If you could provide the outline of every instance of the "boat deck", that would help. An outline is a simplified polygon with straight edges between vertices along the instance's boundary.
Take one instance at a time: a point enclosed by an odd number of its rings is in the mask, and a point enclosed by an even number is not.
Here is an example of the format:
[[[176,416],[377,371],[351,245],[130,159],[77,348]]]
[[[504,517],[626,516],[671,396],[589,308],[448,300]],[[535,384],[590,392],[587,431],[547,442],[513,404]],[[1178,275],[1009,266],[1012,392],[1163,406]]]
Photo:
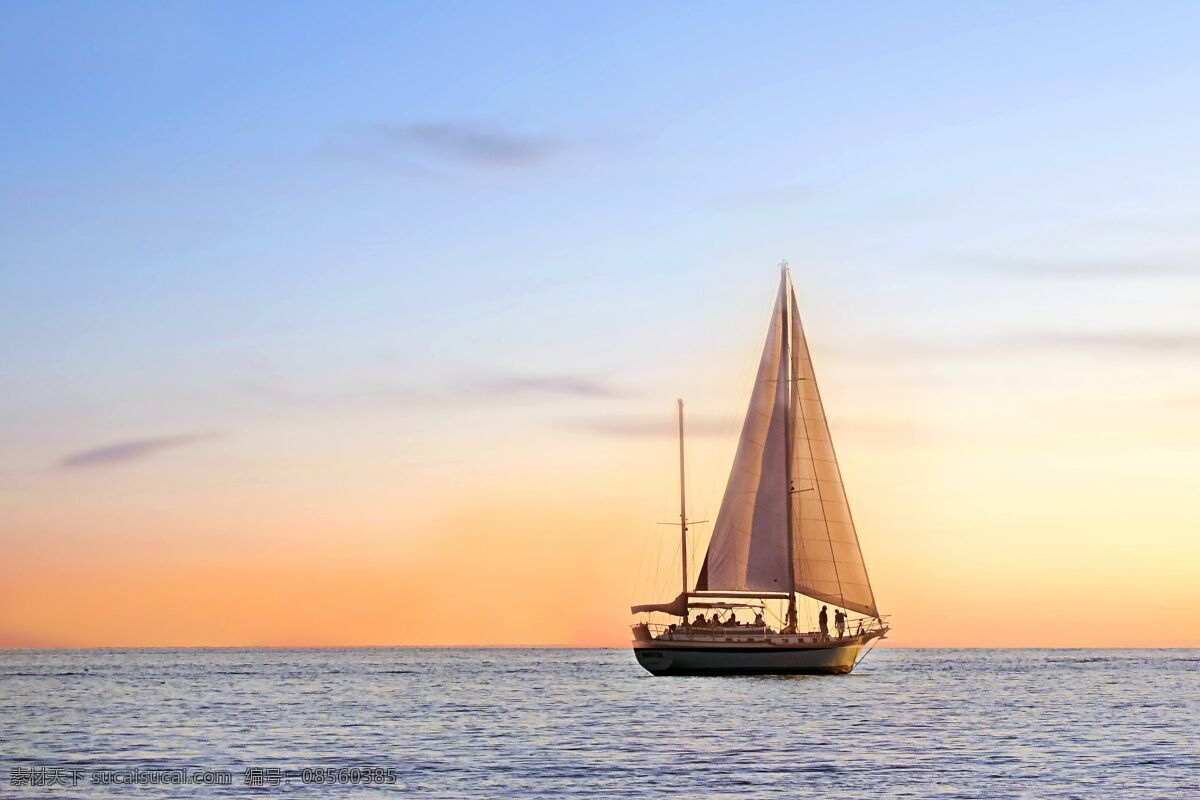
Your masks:
[[[676,647],[686,646],[715,647],[720,648],[742,646],[760,647],[823,648],[865,644],[872,639],[885,637],[887,626],[871,619],[870,624],[856,625],[842,636],[835,634],[825,635],[818,631],[787,633],[764,626],[743,625],[721,626],[666,625],[643,623],[632,626],[635,647],[657,646]]]

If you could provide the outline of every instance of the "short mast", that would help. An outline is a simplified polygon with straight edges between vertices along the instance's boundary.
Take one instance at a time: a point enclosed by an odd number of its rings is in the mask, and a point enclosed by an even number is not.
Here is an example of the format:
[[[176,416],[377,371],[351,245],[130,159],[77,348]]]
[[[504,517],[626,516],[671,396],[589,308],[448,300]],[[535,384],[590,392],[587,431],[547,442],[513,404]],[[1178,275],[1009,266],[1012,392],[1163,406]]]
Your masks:
[[[780,262],[781,274],[781,320],[782,330],[781,343],[782,373],[784,381],[784,470],[787,531],[787,558],[788,592],[787,627],[793,632],[798,629],[798,614],[795,590],[794,533],[793,489],[792,469],[793,433],[791,429],[791,402],[793,393],[790,345],[791,337],[789,313],[791,305],[790,286],[786,260]]]
[[[681,551],[682,595],[685,599],[689,590],[688,581],[687,554],[687,534],[685,464],[684,421],[683,409],[685,401],[681,398],[677,399],[678,413],[680,488]],[[683,611],[683,618],[687,618],[686,604]]]

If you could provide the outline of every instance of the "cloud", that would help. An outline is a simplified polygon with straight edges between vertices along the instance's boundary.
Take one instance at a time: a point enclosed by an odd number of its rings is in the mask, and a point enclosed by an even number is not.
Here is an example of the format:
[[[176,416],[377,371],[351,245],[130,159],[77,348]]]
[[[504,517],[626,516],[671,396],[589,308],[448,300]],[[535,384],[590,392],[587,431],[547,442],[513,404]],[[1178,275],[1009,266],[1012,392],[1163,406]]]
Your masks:
[[[379,130],[391,145],[408,153],[434,157],[445,161],[482,167],[516,167],[532,165],[557,155],[563,148],[562,142],[554,138],[526,135],[469,124],[453,123],[420,123],[401,126],[381,125]]]
[[[1200,332],[1043,332],[971,339],[949,337],[943,341],[919,340],[891,340],[870,345],[841,349],[846,355],[869,360],[896,360],[936,358],[964,358],[986,356],[1033,355],[1056,352],[1127,354],[1161,356],[1200,353]]]
[[[655,415],[634,415],[579,418],[564,420],[560,426],[570,430],[603,436],[623,438],[675,438],[678,432],[677,422],[669,412]],[[734,420],[689,415],[685,423],[685,436],[690,437],[731,436],[738,434],[739,426]]]
[[[477,370],[441,379],[425,385],[414,385],[385,380],[362,380],[343,385],[300,387],[269,370],[260,368],[236,382],[238,386],[253,397],[283,407],[331,410],[354,407],[405,407],[449,410],[500,401],[516,402],[554,396],[583,399],[603,399],[625,397],[628,393],[595,377],[570,373],[517,373],[493,370]]]
[[[1016,341],[1028,347],[1045,347],[1072,350],[1119,351],[1146,354],[1200,353],[1200,333],[1150,333],[1119,332],[1115,333],[1047,333],[1028,336]]]
[[[503,398],[516,398],[540,395],[555,395],[585,398],[611,398],[621,396],[621,392],[603,382],[585,376],[566,374],[523,375],[519,374],[495,374],[488,376],[466,378],[459,382],[459,389],[484,396],[480,399]]]
[[[416,406],[433,404],[441,399],[431,391],[394,382],[381,381],[329,388],[298,387],[291,382],[269,371],[261,370],[256,373],[237,380],[235,385],[248,395],[281,407],[295,408],[336,409],[359,406],[381,405],[398,406]]]
[[[459,171],[509,171],[531,168],[558,157],[568,149],[565,141],[556,137],[523,133],[476,124],[440,122],[402,124],[381,124],[332,137],[322,144],[317,153],[325,156],[362,160],[403,170],[416,176],[446,178]]]
[[[59,468],[66,470],[88,469],[116,465],[146,459],[168,450],[189,446],[217,438],[218,434],[212,433],[203,433],[127,440],[87,449],[66,455],[58,463]]]
[[[1118,258],[1091,258],[1083,257],[1061,258],[1038,258],[971,255],[957,259],[979,269],[993,272],[1038,277],[1083,278],[1105,278],[1176,277],[1200,276],[1200,257],[1139,256]]]

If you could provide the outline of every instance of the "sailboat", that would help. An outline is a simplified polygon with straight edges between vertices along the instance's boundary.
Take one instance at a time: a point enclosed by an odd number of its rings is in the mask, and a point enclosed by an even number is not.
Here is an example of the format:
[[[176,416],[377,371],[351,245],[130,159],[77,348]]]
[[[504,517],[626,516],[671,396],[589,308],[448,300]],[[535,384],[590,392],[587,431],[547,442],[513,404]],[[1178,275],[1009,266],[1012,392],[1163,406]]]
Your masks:
[[[671,602],[632,606],[633,614],[667,614],[680,620],[666,625],[643,620],[633,626],[633,650],[638,663],[655,675],[772,674],[847,674],[889,630],[888,620],[879,613],[847,500],[787,266],[784,261],[776,301],[735,457],[705,557],[694,585],[690,583],[687,553],[689,522],[686,509],[683,400],[678,400],[682,592]],[[802,596],[823,605],[819,629],[802,630],[797,599]],[[768,619],[770,604],[787,608],[773,626]]]

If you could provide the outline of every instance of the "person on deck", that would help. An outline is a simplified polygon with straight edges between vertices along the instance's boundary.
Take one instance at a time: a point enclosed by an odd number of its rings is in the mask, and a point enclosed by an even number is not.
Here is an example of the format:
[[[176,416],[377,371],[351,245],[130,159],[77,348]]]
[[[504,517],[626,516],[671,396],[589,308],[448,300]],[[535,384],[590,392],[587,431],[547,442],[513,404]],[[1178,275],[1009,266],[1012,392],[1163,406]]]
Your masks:
[[[765,624],[764,618],[761,611],[756,613],[754,620],[754,626],[759,627],[763,627]]]
[[[827,606],[822,605],[819,615],[819,625],[821,634],[825,639],[829,638],[828,619]]]
[[[844,637],[846,625],[847,617],[846,613],[840,609],[835,610],[835,627],[836,627],[839,639]]]
[[[707,623],[705,618],[703,614],[698,612],[692,624],[693,627],[705,627]]]

